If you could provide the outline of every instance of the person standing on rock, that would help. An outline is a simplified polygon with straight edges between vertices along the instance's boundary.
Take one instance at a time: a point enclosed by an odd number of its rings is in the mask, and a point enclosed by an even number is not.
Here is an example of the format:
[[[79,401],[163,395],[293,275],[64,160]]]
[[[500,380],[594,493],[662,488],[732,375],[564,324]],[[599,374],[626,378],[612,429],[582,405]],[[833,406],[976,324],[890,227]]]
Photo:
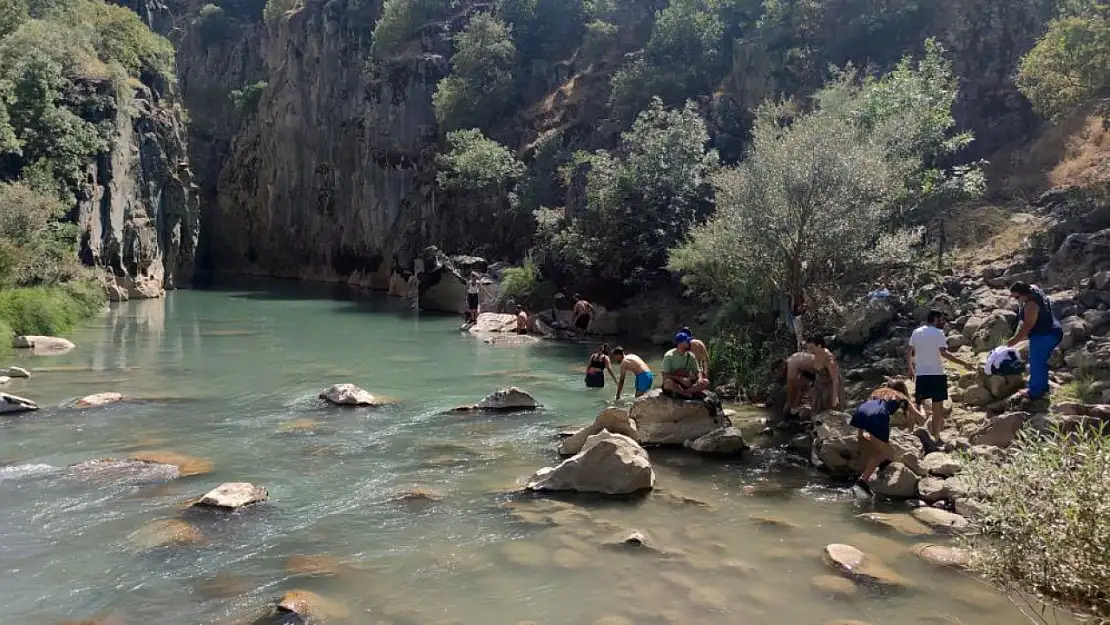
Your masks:
[[[587,334],[595,310],[594,306],[579,294],[575,294],[573,298],[575,302],[572,312],[574,320],[574,326],[580,333]]]
[[[784,410],[787,416],[794,416],[808,387],[812,384],[814,391],[811,401],[815,414],[827,409],[839,409],[841,388],[839,367],[823,336],[816,333],[807,339],[805,345],[806,351],[797,352],[787,359],[787,395]]]
[[[472,271],[466,285],[467,291],[466,297],[467,309],[472,320],[476,321],[479,313],[480,301],[480,295],[485,290],[481,283],[480,278],[477,272]]]
[[[663,382],[663,394],[676,399],[702,399],[709,386],[709,382],[701,373],[697,360],[691,351],[691,342],[692,338],[688,333],[678,332],[674,339],[676,347],[668,351],[664,356],[662,368]]]
[[[850,421],[850,426],[858,428],[860,444],[863,454],[864,468],[855,485],[869,495],[872,495],[869,482],[876,470],[882,470],[894,460],[895,452],[889,441],[892,416],[900,409],[913,416],[915,422],[924,422],[925,416],[910,403],[907,386],[901,380],[891,382],[872,392],[869,399],[856,408]]]
[[[634,354],[626,354],[623,347],[617,346],[611,351],[611,359],[619,365],[620,373],[616,392],[615,401],[619,401],[622,393],[627,373],[632,373],[635,378],[635,396],[640,397],[650,390],[654,381],[654,375],[642,358]]]
[[[707,347],[704,342],[693,337],[693,334],[689,327],[683,327],[680,332],[685,333],[691,336],[690,346],[690,350],[698,364],[700,377],[708,380],[709,376],[709,356]]]
[[[524,335],[528,334],[529,330],[529,318],[527,313],[522,305],[516,305],[516,326],[515,331],[517,334]]]
[[[610,349],[608,344],[602,344],[598,350],[590,355],[585,376],[585,383],[588,388],[604,388],[605,380],[605,373],[607,372],[612,380],[616,383],[617,379],[612,369],[610,355]]]
[[[930,310],[927,315],[925,323],[914,331],[910,338],[906,353],[908,371],[915,384],[914,400],[919,409],[927,399],[931,404],[931,417],[928,428],[934,442],[940,440],[940,434],[944,427],[945,411],[944,403],[948,400],[947,378],[942,360],[948,360],[974,371],[975,366],[951,354],[948,350],[948,344],[943,329],[947,321],[945,314],[938,310]]]
[[[1050,300],[1041,288],[1021,282],[1016,282],[1010,288],[1011,296],[1019,301],[1020,307],[1019,316],[1020,324],[1016,333],[1008,342],[1007,346],[1014,347],[1020,342],[1027,339],[1029,343],[1029,367],[1030,373],[1027,390],[1025,391],[1026,399],[1030,401],[1040,400],[1049,393],[1048,368],[1048,362],[1053,350],[1062,342],[1063,332],[1061,324],[1052,312]]]

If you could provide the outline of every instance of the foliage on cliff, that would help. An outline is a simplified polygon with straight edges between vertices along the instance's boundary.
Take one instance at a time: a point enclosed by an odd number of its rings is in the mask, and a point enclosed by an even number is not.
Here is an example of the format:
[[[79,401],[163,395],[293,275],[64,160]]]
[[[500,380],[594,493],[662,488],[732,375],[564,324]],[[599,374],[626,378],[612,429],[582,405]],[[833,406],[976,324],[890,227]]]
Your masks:
[[[1039,112],[1047,117],[1058,118],[1095,97],[1106,97],[1110,88],[1110,9],[1106,5],[1088,0],[1077,0],[1064,3],[1061,16],[1050,23],[1047,31],[1021,63],[1017,79],[1018,86]]]

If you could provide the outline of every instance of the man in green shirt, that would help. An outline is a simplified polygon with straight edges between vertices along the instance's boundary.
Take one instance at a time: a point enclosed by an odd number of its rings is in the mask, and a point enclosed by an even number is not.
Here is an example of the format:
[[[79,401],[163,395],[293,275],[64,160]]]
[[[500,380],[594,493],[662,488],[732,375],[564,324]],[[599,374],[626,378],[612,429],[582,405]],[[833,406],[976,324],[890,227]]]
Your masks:
[[[702,399],[709,385],[708,379],[700,375],[700,370],[697,360],[691,351],[691,336],[685,332],[679,332],[674,339],[676,346],[665,354],[662,365],[663,387],[663,393],[670,397],[678,399]]]

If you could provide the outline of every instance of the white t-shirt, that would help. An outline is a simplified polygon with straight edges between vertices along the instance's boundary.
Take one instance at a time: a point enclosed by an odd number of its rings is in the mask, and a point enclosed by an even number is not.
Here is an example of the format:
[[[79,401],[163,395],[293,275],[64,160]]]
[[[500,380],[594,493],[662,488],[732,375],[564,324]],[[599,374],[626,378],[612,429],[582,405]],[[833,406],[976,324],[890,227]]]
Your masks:
[[[915,330],[912,334],[908,345],[914,348],[914,363],[917,376],[945,375],[940,349],[947,349],[947,339],[941,330],[933,326],[923,325]]]
[[[990,352],[984,365],[984,372],[988,375],[994,375],[994,368],[1009,358],[1018,358],[1017,352],[1008,346],[1003,345],[996,348]]]

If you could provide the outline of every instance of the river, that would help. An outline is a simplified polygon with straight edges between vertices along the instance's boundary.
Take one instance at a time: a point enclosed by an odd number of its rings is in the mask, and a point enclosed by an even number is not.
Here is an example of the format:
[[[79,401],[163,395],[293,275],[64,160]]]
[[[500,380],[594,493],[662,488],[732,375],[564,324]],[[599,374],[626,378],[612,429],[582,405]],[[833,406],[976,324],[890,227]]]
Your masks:
[[[39,413],[0,420],[0,623],[36,624],[115,613],[129,624],[236,623],[289,589],[307,589],[331,601],[329,623],[416,625],[727,624],[766,622],[824,625],[840,618],[887,625],[1012,625],[1022,619],[1005,598],[968,575],[927,565],[909,552],[914,539],[881,532],[853,517],[873,508],[781,452],[760,449],[741,461],[714,461],[678,452],[651,451],[658,491],[636,501],[546,500],[505,494],[515,481],[557,461],[553,450],[558,429],[592,421],[614,390],[588,391],[580,379],[588,345],[489,346],[459,332],[457,317],[413,314],[397,299],[333,299],[329,294],[281,284],[257,288],[173,292],[162,300],[123,303],[71,334],[78,349],[56,357],[11,356],[10,363],[33,369],[34,378],[14,381],[4,390],[31,397],[44,407]],[[161,483],[72,473],[70,464],[150,450],[170,451],[210,462],[210,471]],[[846,541],[875,555],[912,583],[898,592],[835,584],[821,558],[823,545]],[[250,481],[269,489],[269,502],[234,514],[199,514],[183,509],[188,500],[225,481]],[[442,413],[509,384],[530,390],[547,408],[538,414],[491,417],[451,417]],[[348,381],[399,401],[382,409],[323,409],[315,396],[329,384]],[[177,517],[197,528],[188,545],[144,548],[144,525]],[[662,552],[615,550],[603,544],[631,527],[647,531]],[[82,395],[120,391],[129,401],[86,411],[64,407]],[[429,495],[398,500],[408,490]]]

